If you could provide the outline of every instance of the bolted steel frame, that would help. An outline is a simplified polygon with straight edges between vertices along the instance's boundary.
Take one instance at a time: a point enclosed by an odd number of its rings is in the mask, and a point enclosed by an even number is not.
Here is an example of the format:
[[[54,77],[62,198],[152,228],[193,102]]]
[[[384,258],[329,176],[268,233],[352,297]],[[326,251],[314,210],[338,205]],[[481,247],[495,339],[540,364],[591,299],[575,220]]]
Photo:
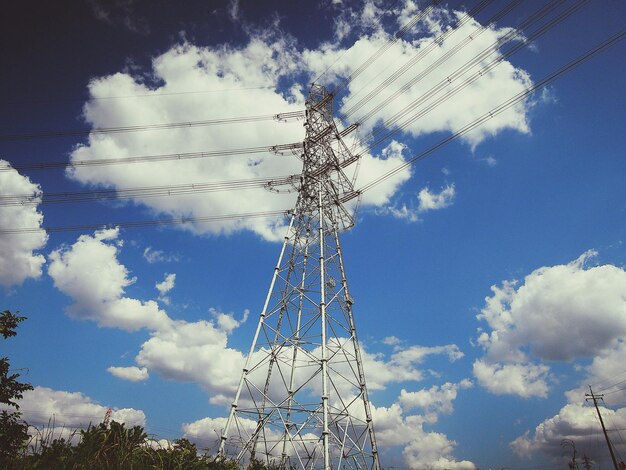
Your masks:
[[[295,208],[290,214],[290,221],[225,427],[222,431],[219,456],[233,458],[243,467],[254,460],[281,468],[314,469],[380,469],[371,409],[352,309],[354,301],[349,292],[339,234],[353,226],[354,218],[349,202],[358,196],[343,169],[359,159],[346,148],[333,117],[333,95],[322,86],[313,84],[306,103],[305,140],[303,144],[303,173],[296,185],[298,196]]]

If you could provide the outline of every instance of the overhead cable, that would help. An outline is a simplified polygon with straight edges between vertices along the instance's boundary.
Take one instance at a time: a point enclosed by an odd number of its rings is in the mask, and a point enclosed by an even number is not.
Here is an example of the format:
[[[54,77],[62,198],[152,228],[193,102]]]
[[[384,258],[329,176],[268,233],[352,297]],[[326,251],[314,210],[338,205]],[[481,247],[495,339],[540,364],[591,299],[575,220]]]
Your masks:
[[[23,228],[0,228],[0,236],[5,235],[35,233],[41,232],[43,230],[50,233],[55,232],[92,231],[115,227],[126,228],[135,228],[161,226],[194,224],[243,219],[273,217],[289,214],[289,210],[277,210],[275,211],[268,211],[234,214],[228,214],[208,216],[186,217],[156,220],[126,221],[121,221],[112,223],[98,224],[65,225],[61,226],[50,226]]]
[[[494,68],[552,28],[580,8],[587,0],[579,0],[572,7],[563,12],[529,36],[527,40],[519,43],[504,53],[499,55],[486,65],[450,89],[451,84],[461,77],[471,66],[485,59],[483,55],[487,51],[495,52],[495,49],[487,48],[478,56],[472,59],[425,92],[383,123],[382,127],[371,132],[365,139],[376,138],[367,145],[365,151],[369,151],[399,132],[405,129],[411,124],[446,101],[471,84],[485,76]],[[397,124],[400,119],[423,104],[443,90],[447,90],[444,94],[438,97],[426,107],[411,115],[401,123]]]
[[[586,62],[594,56],[615,45],[626,37],[626,30],[622,30],[603,41],[589,50],[545,77],[540,81],[522,91],[460,129],[453,134],[426,150],[416,155],[404,163],[398,166],[369,182],[356,191],[359,194],[367,191],[411,165],[429,156],[451,142],[473,130],[494,117],[523,100],[530,95],[543,88],[553,81],[568,73],[580,65]]]
[[[277,186],[292,184],[299,182],[300,175],[294,175],[238,180],[232,180],[171,185],[96,190],[68,192],[59,192],[6,195],[0,195],[0,207],[7,206],[17,206],[61,203],[90,202],[105,200],[160,197],[212,192],[262,188],[273,189]]]
[[[142,98],[155,98],[186,95],[197,94],[224,93],[254,90],[261,90],[265,89],[272,90],[276,88],[276,84],[263,86],[213,89],[197,90],[187,90],[167,92],[161,92],[154,90],[153,92],[129,95],[89,96],[88,102],[107,100]],[[3,104],[11,104],[9,105],[28,103],[68,102],[77,101],[84,102],[84,98],[54,97],[45,99],[28,99],[20,98],[3,101]]]
[[[446,90],[453,82],[461,77],[475,66],[481,64],[491,56],[498,53],[502,46],[518,37],[527,29],[539,21],[557,7],[564,0],[558,0],[549,3],[535,12],[506,34],[495,41],[449,74],[439,82],[384,122],[382,127],[388,127],[394,124],[402,117],[441,91]],[[463,41],[454,47],[440,58],[406,83],[383,101],[368,111],[360,120],[362,122],[366,121],[408,91],[417,83],[458,52],[482,32],[485,28],[479,28],[476,32],[471,34]],[[574,5],[563,12],[526,38],[518,43],[509,51],[499,54],[490,62],[472,76],[474,80],[481,78],[490,70],[546,32],[568,17],[589,0],[578,0]]]
[[[91,159],[74,159],[70,161],[50,161],[19,163],[8,163],[0,164],[0,172],[6,171],[10,171],[14,169],[19,171],[26,170],[69,169],[76,169],[84,167],[120,164],[173,161],[209,158],[262,153],[273,153],[281,155],[285,152],[290,151],[296,151],[303,148],[302,142],[295,142],[297,143],[281,144],[269,146],[265,146],[209,151],[167,154],[123,157],[110,157]]]
[[[319,80],[346,54],[349,49],[345,49],[341,55],[335,59],[335,61],[329,65],[326,69],[313,80],[313,83],[319,83]],[[426,9],[430,8],[436,4],[437,0],[432,0],[432,5],[429,5]],[[394,42],[395,40],[394,38],[390,38],[388,42]],[[396,34],[400,34],[400,30],[396,33]],[[406,28],[407,25],[405,25],[402,29]],[[381,49],[385,47],[385,45],[381,47]],[[395,4],[399,2],[396,0]],[[406,33],[401,33],[404,34]]]
[[[483,0],[471,10],[460,17],[451,27],[435,38],[427,45],[419,50],[416,54],[397,70],[390,75],[366,95],[353,105],[345,109],[343,113],[346,118],[350,116],[384,89],[408,71],[431,52],[441,46],[445,40],[455,33],[459,31],[461,27],[469,21],[493,0]],[[515,6],[521,2],[521,0],[512,0],[505,8],[491,18],[486,21],[487,25],[492,24],[511,10]],[[360,93],[359,92],[353,93],[343,102],[344,106],[356,97]],[[386,71],[384,68],[375,78]],[[489,26],[483,26],[476,31],[487,28]]]
[[[204,126],[224,125],[231,124],[255,122],[273,120],[284,122],[295,119],[300,119],[304,117],[304,111],[295,111],[273,114],[204,120],[181,122],[114,127],[83,129],[31,132],[15,134],[8,134],[0,135],[0,141],[17,141],[74,136],[93,135],[100,135],[142,131],[160,130],[167,129],[180,129]]]
[[[406,24],[387,40],[387,42],[371,55],[353,72],[334,90],[333,94],[337,94],[371,65],[394,44],[405,35],[418,23],[426,18],[432,11],[438,2],[434,0],[429,5],[416,15]],[[488,2],[494,0],[482,0]]]

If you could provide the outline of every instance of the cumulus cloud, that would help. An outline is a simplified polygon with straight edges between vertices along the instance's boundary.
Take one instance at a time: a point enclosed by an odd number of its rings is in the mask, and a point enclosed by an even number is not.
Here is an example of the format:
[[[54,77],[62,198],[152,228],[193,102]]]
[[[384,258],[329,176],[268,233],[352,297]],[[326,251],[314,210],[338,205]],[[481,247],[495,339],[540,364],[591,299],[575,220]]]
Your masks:
[[[380,209],[376,209],[375,213],[382,214],[388,214],[398,219],[405,220],[409,222],[419,222],[421,214],[430,211],[443,209],[450,206],[453,202],[456,195],[455,184],[449,184],[439,192],[433,192],[427,187],[422,188],[417,195],[417,208],[412,202],[399,204],[393,204],[385,206]]]
[[[135,282],[135,278],[130,278],[128,271],[116,258],[120,244],[116,244],[119,234],[118,229],[104,229],[96,232],[92,235],[81,235],[73,245],[63,247],[52,252],[49,257],[48,273],[59,290],[72,298],[74,302],[67,310],[69,315],[75,318],[94,320],[101,326],[121,328],[132,331],[144,328],[159,329],[170,323],[170,319],[164,311],[160,310],[156,302],[152,301],[144,302],[124,296],[124,289]]]
[[[510,446],[515,453],[521,457],[528,458],[539,452],[556,457],[562,455],[561,443],[563,439],[569,439],[576,443],[576,448],[580,451],[587,453],[591,449],[596,449],[598,436],[601,431],[599,420],[595,409],[591,406],[570,403],[566,405],[554,416],[545,420],[536,427],[532,433],[528,432],[511,442]],[[613,428],[622,429],[626,426],[626,407],[615,410],[601,406],[600,411],[604,420],[612,424]],[[613,443],[621,455],[626,451],[626,444],[615,441]],[[601,456],[607,451],[603,449]]]
[[[387,407],[373,407],[372,412],[376,429],[377,443],[381,449],[388,449],[400,446],[404,449],[402,453],[406,465],[412,469],[426,469],[431,470],[458,469],[473,470],[477,467],[471,462],[454,458],[453,453],[456,443],[445,435],[441,433],[425,431],[424,425],[428,423],[435,423],[439,415],[448,413],[452,411],[452,403],[456,398],[458,390],[471,387],[471,382],[466,379],[457,384],[449,383],[413,392],[402,391],[397,403]],[[416,407],[422,408],[426,414],[407,414],[407,411]]]
[[[159,300],[160,300],[167,305],[169,305],[170,301],[166,294],[174,288],[175,284],[176,274],[172,273],[167,273],[163,281],[155,285],[156,289],[160,292]]]
[[[146,302],[124,296],[124,288],[137,280],[130,278],[128,270],[117,258],[123,244],[116,229],[110,229],[79,237],[75,244],[59,249],[51,255],[50,274],[58,287],[74,299],[69,313],[80,318],[90,319],[102,325],[126,329],[143,328],[150,332],[150,338],[140,346],[133,366],[112,366],[107,369],[110,374],[123,380],[138,381],[146,380],[152,372],[171,380],[196,383],[209,393],[211,404],[230,406],[245,360],[245,353],[228,346],[229,335],[248,319],[247,311],[240,317],[214,309],[209,310],[210,319],[193,322],[172,319],[163,310],[142,312]],[[410,465],[430,465],[434,469],[444,465],[467,465],[452,458],[454,443],[441,434],[427,432],[421,428],[424,423],[435,423],[438,415],[450,412],[458,391],[471,385],[468,380],[456,384],[449,383],[419,391],[403,390],[400,401],[403,405],[394,405],[389,412],[376,411],[382,422],[377,424],[383,442],[387,439],[396,439],[395,445],[405,445],[408,461],[418,463]],[[423,379],[422,364],[430,357],[443,354],[452,362],[464,356],[456,345],[428,346],[411,345],[400,348],[398,338],[388,338],[384,341],[393,347],[391,354],[372,353],[362,346],[362,357],[366,371],[377,371],[368,376],[369,390],[383,390],[390,384],[416,382]],[[223,418],[207,418],[184,426],[185,435],[206,445],[224,425]],[[115,303],[126,302],[140,310],[134,319],[117,316]],[[404,431],[415,431],[410,439],[404,437],[398,441],[398,430],[390,424],[400,419]],[[407,410],[419,408],[425,415],[406,415],[402,408]],[[307,386],[313,393],[319,393],[317,380]],[[349,366],[340,361],[332,365],[337,371]],[[150,320],[148,313],[157,315],[158,321]],[[439,448],[432,448],[432,440],[438,441]],[[321,352],[313,350],[310,354],[318,357]],[[292,353],[287,349],[285,354],[291,358]],[[251,420],[250,424],[253,430],[256,423]],[[334,386],[343,387],[338,381]],[[331,351],[337,345],[330,344]],[[96,407],[96,411],[107,411]]]
[[[480,360],[476,360],[473,365],[473,372],[479,383],[494,394],[510,394],[519,396],[525,398],[536,396],[545,398],[548,393],[548,387],[547,378],[550,367],[540,364],[515,364],[488,363]]]
[[[128,367],[116,367],[112,366],[106,369],[110,374],[121,379],[126,380],[133,382],[138,382],[147,380],[149,378],[149,374],[147,368],[139,368],[134,366]]]
[[[591,249],[569,263],[538,268],[525,277],[523,282],[505,281],[499,286],[492,286],[492,296],[485,298],[485,305],[477,318],[487,323],[489,329],[479,333],[478,342],[486,354],[474,362],[473,371],[478,383],[493,393],[516,395],[524,398],[548,396],[552,380],[551,368],[554,362],[572,363],[575,370],[585,376],[576,387],[565,392],[566,404],[553,416],[545,420],[510,443],[511,448],[521,457],[531,457],[537,453],[555,456],[562,455],[561,441],[566,438],[575,441],[579,450],[590,447],[600,429],[595,409],[583,405],[585,394],[589,392],[588,384],[601,384],[607,396],[607,404],[612,403],[615,408],[601,407],[602,414],[610,418],[616,427],[626,427],[626,408],[619,408],[626,398],[626,390],[621,390],[623,384],[618,377],[623,373],[623,359],[626,352],[626,270],[609,264],[592,266],[591,262],[598,254]]]
[[[447,99],[441,99],[460,82],[469,76],[465,64],[479,54],[489,51],[488,61],[501,58],[497,45],[511,31],[506,28],[483,28],[477,21],[460,12],[449,12],[441,8],[434,8],[424,21],[415,26],[412,32],[397,40],[365,72],[354,75],[360,65],[388,43],[391,35],[379,29],[362,36],[349,47],[328,47],[304,52],[303,57],[310,69],[322,74],[330,65],[333,69],[324,75],[326,79],[341,82],[342,78],[352,76],[347,92],[341,103],[340,112],[362,125],[366,132],[370,132],[381,122],[403,127],[404,131],[416,137],[431,132],[458,130],[532,84],[527,73],[504,60],[482,76]],[[474,147],[487,138],[508,128],[524,133],[529,131],[527,116],[529,103],[521,103],[465,135],[463,139]],[[375,7],[363,9],[363,17],[380,16]],[[407,5],[404,21],[415,13],[415,6],[411,7]],[[402,67],[406,72],[396,77],[391,76]],[[412,104],[412,112],[405,113],[406,104]],[[471,36],[472,40],[463,47],[458,46]],[[438,37],[445,32],[445,41],[440,41]],[[411,119],[414,115],[423,116],[428,118]],[[377,86],[383,82],[387,85],[382,89]],[[460,24],[456,24],[459,19],[466,19]],[[439,105],[433,105],[437,100],[441,101]]]
[[[453,401],[456,399],[459,389],[466,389],[472,387],[472,381],[465,379],[457,384],[453,383],[447,382],[441,386],[434,385],[429,389],[422,389],[413,393],[402,388],[399,400],[399,402],[405,412],[417,408],[424,410],[427,422],[432,422],[436,421],[438,415],[443,414],[450,415],[453,410]]]
[[[451,184],[442,189],[439,193],[432,192],[426,187],[421,190],[418,195],[419,204],[418,209],[419,212],[423,212],[442,209],[451,205],[456,194],[454,184]]]
[[[144,301],[124,296],[124,288],[136,281],[117,257],[122,243],[117,229],[96,231],[93,235],[81,235],[73,245],[60,248],[51,254],[48,272],[58,289],[72,298],[74,302],[66,311],[74,318],[92,320],[103,326],[124,329],[130,331],[145,329],[151,333],[151,338],[143,344],[136,358],[137,367],[111,367],[107,370],[113,375],[128,380],[146,380],[150,370],[170,379],[197,382],[210,392],[232,394],[243,365],[243,353],[227,347],[227,335],[247,318],[247,311],[241,320],[235,320],[232,314],[226,314],[211,308],[211,315],[216,321],[189,322],[171,319],[154,301]],[[168,275],[161,289],[166,292],[174,285],[174,278]]]
[[[468,461],[455,459],[453,453],[456,443],[440,433],[424,431],[423,425],[429,420],[435,423],[438,413],[445,413],[452,408],[452,402],[456,397],[456,391],[471,386],[469,381],[465,380],[458,384],[447,383],[440,387],[431,388],[433,398],[429,401],[433,405],[437,400],[445,406],[432,406],[430,418],[415,414],[409,416],[399,403],[395,403],[388,407],[380,407],[372,406],[372,416],[375,423],[377,442],[380,449],[403,448],[404,461],[408,468],[433,470],[454,469],[475,470],[474,464]],[[215,451],[219,445],[219,438],[226,424],[226,417],[205,418],[183,425],[184,435],[194,443]],[[237,424],[244,434],[251,435],[256,427],[256,421],[240,417]]]
[[[157,86],[121,72],[93,79],[89,85],[91,100],[84,105],[84,119],[94,127],[112,127],[150,123],[185,122],[223,117],[263,115],[302,110],[304,106],[303,88],[296,84],[287,90],[277,89],[278,80],[317,76],[329,69],[323,80],[338,81],[353,74],[364,61],[387,43],[392,36],[382,29],[381,15],[386,14],[376,3],[367,1],[358,9],[348,8],[337,20],[335,36],[339,40],[356,32],[361,36],[348,47],[325,42],[316,49],[301,50],[296,39],[282,32],[277,24],[268,32],[247,31],[249,42],[242,46],[199,47],[186,42],[176,45],[153,60],[151,74]],[[399,141],[427,133],[456,130],[530,84],[528,74],[505,61],[431,112],[427,120],[417,120],[404,128],[404,135],[374,153],[366,149],[371,141],[370,133],[381,120],[387,121],[471,58],[490,47],[507,33],[507,29],[483,28],[475,20],[469,19],[455,29],[456,20],[464,14],[435,8],[424,22],[416,26],[415,33],[399,39],[377,60],[345,88],[339,102],[339,111],[351,122],[360,122],[364,135],[364,146],[354,151],[360,155],[358,174],[354,165],[346,169],[347,175],[355,177],[357,189],[405,162],[406,145]],[[79,145],[70,156],[74,162],[136,155],[178,153],[275,145],[303,141],[302,121],[281,122],[270,121],[111,134],[91,134],[87,144]],[[68,176],[86,185],[120,188],[256,179],[267,180],[300,173],[301,162],[288,152],[284,155],[245,155],[159,162],[159,166],[147,163],[69,168]],[[150,209],[151,214],[191,218],[212,215],[285,210],[293,207],[295,195],[255,188],[238,191],[236,199],[229,191],[148,198],[137,196],[132,200]],[[277,239],[283,236],[284,219],[278,217],[238,219],[184,224],[184,228],[195,232],[228,234],[241,230],[251,230],[268,239]],[[426,69],[451,51],[470,34],[475,38],[417,83],[406,86],[407,76],[395,81],[361,107],[354,105],[401,64],[405,64],[423,54],[420,66]],[[505,129],[527,132],[526,105],[522,103],[491,119],[478,130],[466,134],[464,138],[473,146]],[[404,168],[361,194],[363,205],[387,207],[396,191],[410,176],[410,169]],[[453,196],[453,185],[437,195],[425,191],[420,197],[420,210],[439,208],[449,204]],[[394,206],[394,215],[414,220],[415,216],[409,208]],[[188,90],[238,90],[234,92],[176,94]],[[98,98],[122,93],[130,98],[123,100],[103,100]],[[417,8],[406,3],[402,10],[405,17],[414,14]],[[453,27],[445,42],[435,42],[437,35]],[[345,22],[357,18],[359,31],[350,31]],[[232,17],[239,17],[239,2],[232,2],[230,8]],[[392,95],[406,85],[403,100],[395,100]],[[500,57],[494,48],[492,57]]]
[[[424,361],[427,356],[441,354],[447,355],[450,361],[453,362],[464,357],[464,353],[454,343],[449,345],[429,347],[423,346],[412,346],[404,348],[398,348],[398,351],[392,355],[392,361],[400,365],[407,365],[413,363],[420,363]]]
[[[626,271],[614,265],[588,266],[590,260],[597,254],[593,251],[588,251],[570,263],[537,269],[525,277],[523,284],[519,285],[514,281],[504,281],[500,287],[492,286],[493,296],[486,298],[486,304],[477,318],[486,322],[491,330],[481,332],[477,341],[486,353],[485,357],[474,364],[474,371],[479,383],[495,393],[509,393],[524,396],[546,396],[548,389],[547,378],[550,367],[542,361],[570,361],[580,358],[594,358],[610,351],[622,341],[626,334]],[[573,336],[578,341],[570,341]]]
[[[22,417],[31,427],[28,431],[36,435],[39,429],[51,427],[50,431],[55,438],[64,437],[68,439],[75,430],[85,429],[89,426],[102,422],[109,407],[99,404],[80,392],[72,392],[56,390],[45,387],[37,386],[32,390],[24,392],[23,397],[19,402]],[[146,426],[146,418],[143,411],[130,408],[112,408],[111,419],[129,426]]]
[[[593,393],[601,391],[604,398],[599,404],[600,413],[610,429],[622,429],[626,427],[626,409],[622,406],[626,399],[626,390],[623,386],[624,360],[626,353],[626,338],[621,338],[614,347],[610,347],[596,355],[590,364],[579,369],[586,374],[577,387],[565,392],[567,404],[560,409],[556,415],[548,418],[510,443],[512,450],[521,457],[530,458],[538,453],[554,456],[559,455],[560,443],[563,439],[575,440],[578,450],[593,449],[597,448],[597,437],[601,430],[598,415],[590,399],[586,404],[583,398],[591,391],[588,384],[594,384]],[[619,452],[624,455],[626,448],[623,443],[613,440]]]
[[[7,287],[20,284],[29,278],[40,278],[42,271],[42,267],[45,262],[45,257],[34,252],[43,248],[48,240],[47,232],[41,229],[34,232],[24,233],[4,234],[0,235],[0,284]],[[43,214],[38,211],[38,205],[41,201],[42,193],[40,186],[31,182],[29,178],[21,175],[4,160],[0,160],[0,200],[14,195],[29,196],[29,203],[9,205],[11,200],[7,199],[7,204],[0,206],[0,219],[2,223],[2,228],[18,229],[38,227],[42,226]]]

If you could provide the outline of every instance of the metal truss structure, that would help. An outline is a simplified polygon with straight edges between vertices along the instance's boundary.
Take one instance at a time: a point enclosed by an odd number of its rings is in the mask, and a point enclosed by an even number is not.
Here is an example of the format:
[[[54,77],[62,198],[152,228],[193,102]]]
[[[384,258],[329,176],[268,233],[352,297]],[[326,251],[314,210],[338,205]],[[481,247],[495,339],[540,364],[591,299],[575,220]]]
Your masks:
[[[348,288],[339,234],[353,225],[353,216],[346,203],[353,204],[358,196],[343,169],[357,160],[341,139],[351,128],[339,133],[333,118],[333,97],[323,86],[313,85],[307,101],[302,176],[296,186],[298,196],[295,209],[290,215],[290,224],[281,250],[227,422],[221,436],[219,455],[235,459],[243,468],[254,460],[283,469],[380,469],[371,411],[352,309],[353,301]]]

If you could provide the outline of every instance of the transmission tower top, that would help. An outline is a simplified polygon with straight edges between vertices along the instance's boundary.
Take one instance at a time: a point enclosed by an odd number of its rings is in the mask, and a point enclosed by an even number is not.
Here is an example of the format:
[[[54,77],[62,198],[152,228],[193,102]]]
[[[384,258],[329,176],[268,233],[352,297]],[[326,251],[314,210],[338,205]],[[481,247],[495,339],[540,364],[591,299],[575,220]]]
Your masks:
[[[353,172],[352,180],[343,172],[350,164],[359,162],[359,157],[352,154],[342,139],[349,132],[357,127],[352,125],[342,132],[338,130],[333,114],[333,94],[328,92],[323,85],[312,84],[306,104],[306,111],[304,151],[302,155],[303,163],[302,177],[298,191],[305,197],[314,197],[320,190],[317,186],[318,182],[323,182],[324,199],[322,203],[332,211],[333,218],[341,230],[347,230],[355,224],[353,214],[356,210],[357,204],[348,202],[360,196],[358,192],[354,190],[354,181],[358,172],[358,166]]]

